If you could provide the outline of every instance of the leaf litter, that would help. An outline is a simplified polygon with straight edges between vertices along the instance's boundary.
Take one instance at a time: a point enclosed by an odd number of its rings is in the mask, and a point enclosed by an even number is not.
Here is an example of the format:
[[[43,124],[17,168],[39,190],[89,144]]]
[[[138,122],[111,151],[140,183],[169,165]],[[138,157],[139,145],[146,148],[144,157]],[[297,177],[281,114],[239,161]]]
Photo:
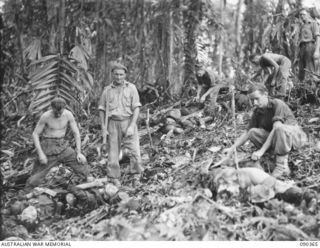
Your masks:
[[[76,190],[72,188],[50,187],[55,194],[48,190],[39,190],[28,199],[22,200],[14,195],[26,179],[35,160],[28,154],[32,149],[32,141],[25,129],[22,133],[18,129],[7,130],[8,135],[2,147],[3,154],[1,171],[4,176],[5,193],[3,197],[5,207],[2,211],[6,237],[14,236],[27,240],[198,240],[319,240],[319,231],[320,216],[318,202],[315,203],[314,211],[310,211],[304,202],[298,206],[284,201],[276,197],[276,193],[269,189],[257,187],[253,190],[266,199],[256,201],[233,180],[221,181],[218,189],[214,182],[214,175],[207,169],[221,160],[221,150],[228,147],[245,126],[241,116],[237,118],[239,130],[233,131],[231,122],[221,113],[208,126],[220,126],[209,130],[195,126],[191,131],[172,136],[164,142],[159,140],[156,152],[151,152],[147,135],[141,137],[142,156],[144,160],[145,170],[141,179],[142,185],[137,188],[132,187],[129,177],[126,173],[127,161],[123,162],[122,186],[118,188],[110,184],[89,189]],[[319,197],[320,183],[318,175],[320,167],[320,155],[315,151],[317,147],[310,143],[299,152],[292,152],[289,161],[293,179],[298,187],[312,189]],[[93,134],[83,133],[85,140],[85,150],[93,174],[98,178],[105,178],[103,158],[95,148],[99,135],[98,128],[92,127],[87,129],[94,130]],[[319,130],[313,126],[318,120],[310,118],[310,114],[302,109],[306,106],[301,106],[299,117],[303,127],[313,139],[319,140]],[[36,208],[38,217],[36,227],[25,226],[19,217],[22,211],[31,206],[35,207],[30,210],[33,219]],[[264,156],[260,164],[267,171],[272,165],[270,157]],[[72,176],[68,180],[69,185],[76,185],[80,183],[77,178]],[[250,154],[253,148],[247,143],[243,149],[243,154]],[[153,137],[162,135],[156,131]],[[90,127],[90,122],[81,125]],[[59,212],[59,201],[62,207]],[[17,172],[17,177],[13,176]]]

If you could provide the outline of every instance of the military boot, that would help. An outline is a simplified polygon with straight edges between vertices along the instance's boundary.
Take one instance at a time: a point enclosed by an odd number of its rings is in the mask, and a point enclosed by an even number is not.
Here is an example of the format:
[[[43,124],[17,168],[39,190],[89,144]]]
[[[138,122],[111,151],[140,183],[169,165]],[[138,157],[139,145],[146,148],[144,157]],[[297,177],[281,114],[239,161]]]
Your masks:
[[[276,166],[272,173],[272,176],[276,178],[279,178],[283,176],[288,176],[290,174],[290,170],[288,166],[288,155],[285,155],[281,156],[277,155],[276,158]]]

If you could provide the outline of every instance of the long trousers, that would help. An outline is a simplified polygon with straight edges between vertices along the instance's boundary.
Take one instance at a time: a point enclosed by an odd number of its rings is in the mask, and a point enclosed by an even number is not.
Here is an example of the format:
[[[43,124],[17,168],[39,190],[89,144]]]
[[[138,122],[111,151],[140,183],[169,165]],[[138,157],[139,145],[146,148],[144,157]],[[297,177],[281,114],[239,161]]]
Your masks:
[[[282,156],[288,154],[292,149],[296,150],[303,146],[307,142],[307,137],[301,128],[297,125],[285,125],[284,125],[276,129],[272,140],[271,147],[272,151],[277,155]],[[269,135],[269,132],[263,129],[259,128],[251,128],[249,131],[249,139],[256,147],[260,148],[264,143]]]
[[[86,164],[81,164],[77,161],[76,154],[75,150],[68,146],[67,142],[64,139],[48,138],[41,141],[41,146],[48,159],[48,164],[41,164],[39,160],[37,160],[33,168],[32,175],[27,181],[26,187],[35,187],[42,183],[50,169],[61,164],[63,164],[73,169],[74,172],[85,178],[88,176],[89,172],[88,165]]]
[[[269,91],[269,93],[271,96],[275,96],[279,95],[281,96],[285,96],[287,92],[287,87],[289,75],[290,74],[291,62],[289,59],[283,59],[280,65],[279,66],[279,70],[276,76],[276,80],[275,85],[271,85],[271,82],[273,78],[275,72],[271,73],[271,75],[269,75],[265,83],[265,84]]]
[[[107,176],[114,178],[119,178],[121,174],[120,171],[119,159],[119,155],[121,147],[122,147],[126,154],[130,159],[130,174],[139,174],[143,171],[141,159],[140,150],[138,130],[136,124],[134,124],[134,134],[131,136],[125,136],[126,131],[130,122],[130,119],[122,120],[121,121],[110,119],[108,125],[109,138],[108,140],[109,146],[107,172]]]
[[[308,42],[300,44],[299,57],[299,71],[298,78],[302,81],[305,77],[306,74],[309,74],[303,69],[306,69],[312,72],[313,72],[317,73],[318,61],[314,61],[313,54],[314,56],[315,48],[315,44],[312,42]]]

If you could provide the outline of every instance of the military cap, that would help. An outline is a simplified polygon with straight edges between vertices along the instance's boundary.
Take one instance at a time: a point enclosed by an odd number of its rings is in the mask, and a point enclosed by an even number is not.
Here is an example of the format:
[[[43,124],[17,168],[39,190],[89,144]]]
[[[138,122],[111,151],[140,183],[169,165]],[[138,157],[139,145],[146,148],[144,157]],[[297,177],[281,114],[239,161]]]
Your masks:
[[[114,63],[112,66],[112,70],[111,68],[112,73],[115,69],[121,69],[125,71],[125,72],[129,71],[127,69],[127,67],[126,67],[120,63]]]

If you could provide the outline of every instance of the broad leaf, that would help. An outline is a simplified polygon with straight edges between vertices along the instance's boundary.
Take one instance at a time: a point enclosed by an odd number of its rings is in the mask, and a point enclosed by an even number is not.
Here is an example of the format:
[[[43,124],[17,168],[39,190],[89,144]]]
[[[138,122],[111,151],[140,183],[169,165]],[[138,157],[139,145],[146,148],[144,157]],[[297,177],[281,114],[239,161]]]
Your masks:
[[[65,95],[67,99],[73,99],[78,102],[79,102],[79,99],[78,99],[72,95],[71,95],[65,90],[61,88],[60,89],[60,93],[61,95]]]
[[[29,75],[29,78],[31,78],[40,73],[43,71],[46,71],[50,69],[58,64],[58,62],[59,61],[55,60],[42,67],[40,67],[36,69],[33,73]]]
[[[57,68],[54,68],[47,71],[44,71],[37,75],[31,79],[30,78],[30,83],[33,83],[47,76],[48,75],[55,75],[50,73],[52,73],[58,70]]]
[[[54,58],[56,58],[60,55],[49,55],[47,56],[41,58],[41,59],[34,61],[31,63],[30,63],[29,67],[33,65],[36,65],[50,60]]]
[[[79,86],[77,81],[75,79],[64,73],[61,73],[61,79],[77,88],[79,91],[83,91],[83,89]]]
[[[50,81],[54,81],[57,80],[57,75],[51,74],[52,75],[48,75],[46,78],[40,79],[36,81],[31,83],[32,86],[35,86],[41,84],[46,83]]]

